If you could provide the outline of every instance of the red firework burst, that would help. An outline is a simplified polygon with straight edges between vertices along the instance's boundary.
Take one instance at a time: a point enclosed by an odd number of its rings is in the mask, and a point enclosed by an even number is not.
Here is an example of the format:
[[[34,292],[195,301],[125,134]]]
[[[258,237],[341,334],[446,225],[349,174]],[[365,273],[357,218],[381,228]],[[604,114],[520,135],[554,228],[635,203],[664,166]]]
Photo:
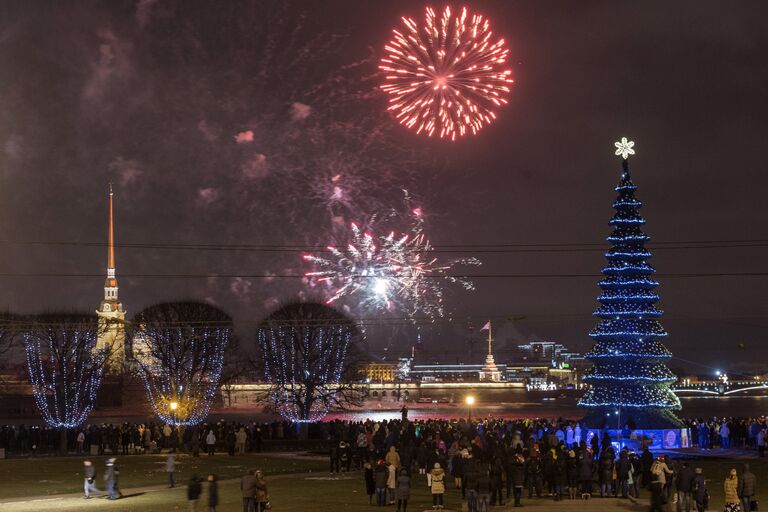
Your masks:
[[[512,81],[510,69],[503,69],[509,51],[502,38],[493,43],[489,20],[478,14],[469,15],[464,7],[458,16],[453,16],[450,7],[446,7],[438,20],[433,9],[428,7],[425,14],[425,23],[421,27],[411,18],[401,18],[406,28],[403,32],[393,29],[394,39],[385,47],[386,53],[378,67],[386,73],[383,89],[390,97],[389,109],[403,125],[430,136],[436,133],[442,138],[454,139],[469,132],[474,133],[497,118],[494,109],[506,103]]]

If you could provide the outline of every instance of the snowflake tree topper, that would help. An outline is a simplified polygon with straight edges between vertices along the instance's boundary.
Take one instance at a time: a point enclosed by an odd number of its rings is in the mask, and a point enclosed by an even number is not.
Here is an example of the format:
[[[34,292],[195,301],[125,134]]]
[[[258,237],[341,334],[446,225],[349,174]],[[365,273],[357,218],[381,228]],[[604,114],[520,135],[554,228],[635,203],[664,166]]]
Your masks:
[[[635,153],[634,148],[634,141],[628,141],[626,137],[622,137],[621,141],[613,143],[616,148],[615,155],[621,155],[625,161],[629,155],[634,155]]]

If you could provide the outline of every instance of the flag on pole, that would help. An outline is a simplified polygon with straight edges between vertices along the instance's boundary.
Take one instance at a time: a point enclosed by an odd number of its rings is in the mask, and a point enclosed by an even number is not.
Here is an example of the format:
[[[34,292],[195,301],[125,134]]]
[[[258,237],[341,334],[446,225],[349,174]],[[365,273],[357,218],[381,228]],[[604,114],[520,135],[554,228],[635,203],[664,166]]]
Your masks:
[[[491,329],[491,323],[489,320],[480,330],[480,331],[489,330]]]

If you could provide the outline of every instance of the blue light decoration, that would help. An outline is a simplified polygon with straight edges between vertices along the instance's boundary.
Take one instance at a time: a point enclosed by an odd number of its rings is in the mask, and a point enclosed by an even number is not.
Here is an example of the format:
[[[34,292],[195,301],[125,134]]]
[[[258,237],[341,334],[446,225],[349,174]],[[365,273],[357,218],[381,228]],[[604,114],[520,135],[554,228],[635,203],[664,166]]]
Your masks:
[[[334,406],[342,408],[347,404],[354,403],[361,393],[354,383],[355,364],[353,360],[354,346],[358,331],[354,324],[343,315],[325,304],[312,303],[298,303],[285,306],[272,314],[258,327],[257,340],[263,360],[265,381],[270,385],[268,398],[280,416],[294,423],[319,422]]]
[[[232,320],[226,313],[208,304],[193,302],[171,302],[150,306],[136,315],[134,324],[129,331],[131,341],[134,364],[144,383],[149,403],[157,416],[165,423],[177,426],[197,425],[205,420],[213,403],[218,395],[226,349],[232,334]]]
[[[108,354],[104,349],[97,349],[98,325],[95,317],[72,315],[63,316],[43,315],[35,319],[29,328],[23,330],[23,341],[29,377],[36,406],[44,421],[52,428],[63,429],[78,427],[86,421],[95,404]]]
[[[610,424],[612,428],[622,428],[624,424],[634,424],[636,428],[679,428],[682,424],[672,411],[681,409],[680,401],[669,387],[677,379],[665,364],[672,355],[660,341],[668,335],[658,320],[664,313],[654,305],[660,297],[653,291],[659,284],[650,277],[656,270],[646,262],[652,255],[643,245],[650,239],[641,229],[645,221],[638,211],[642,203],[635,198],[636,187],[631,180],[626,157],[634,152],[628,152],[627,142],[624,138],[622,143],[617,143],[617,155],[623,155],[621,180],[616,188],[619,196],[613,204],[616,213],[609,223],[615,229],[607,239],[614,245],[605,255],[608,263],[603,269],[604,279],[598,283],[603,293],[597,298],[601,305],[592,313],[601,320],[589,335],[596,341],[592,350],[585,355],[594,365],[582,380],[589,385],[578,405],[589,410],[585,422],[590,428],[603,428]]]

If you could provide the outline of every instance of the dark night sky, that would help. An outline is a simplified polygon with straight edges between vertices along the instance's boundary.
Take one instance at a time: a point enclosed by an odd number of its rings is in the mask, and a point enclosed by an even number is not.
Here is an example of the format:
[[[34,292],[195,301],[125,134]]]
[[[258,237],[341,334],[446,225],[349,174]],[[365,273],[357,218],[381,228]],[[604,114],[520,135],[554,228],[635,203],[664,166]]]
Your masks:
[[[598,243],[604,240],[621,163],[613,154],[613,142],[625,134],[637,144],[631,167],[652,238],[661,242],[768,239],[764,148],[768,133],[768,39],[766,2],[476,1],[466,5],[491,17],[495,32],[508,41],[516,84],[497,121],[478,135],[452,144],[425,139],[397,126],[384,112],[385,98],[375,90],[379,53],[402,14],[421,16],[420,2],[195,2],[176,0],[74,3],[3,1],[0,11],[0,305],[21,313],[64,308],[94,309],[101,298],[106,249],[91,245],[31,245],[23,242],[103,243],[106,235],[106,183],[116,182],[117,242],[136,244],[325,244],[337,223],[398,206],[404,186],[421,201],[433,244],[521,244]],[[173,279],[126,277],[135,274],[284,274],[304,271],[298,253],[117,248],[119,289],[128,314],[156,301],[193,297],[217,302],[241,323],[258,320],[277,303],[307,293],[300,280],[279,278]],[[522,317],[499,331],[499,347],[530,338],[557,340],[582,351],[589,347],[597,278],[479,278],[475,293],[449,292],[448,304],[457,323],[422,330],[427,348],[457,357],[464,349],[467,319],[478,328],[486,317]],[[709,366],[730,367],[766,360],[767,277],[660,278],[668,346],[677,356]],[[655,250],[652,262],[661,273],[766,272],[767,246],[745,248]],[[595,274],[605,262],[600,251],[481,254],[483,274]],[[406,350],[408,330],[371,340],[375,349]],[[348,196],[342,205],[328,202],[329,177],[341,174]],[[82,277],[8,277],[28,273],[86,274]],[[252,130],[253,141],[237,143],[234,136]]]

